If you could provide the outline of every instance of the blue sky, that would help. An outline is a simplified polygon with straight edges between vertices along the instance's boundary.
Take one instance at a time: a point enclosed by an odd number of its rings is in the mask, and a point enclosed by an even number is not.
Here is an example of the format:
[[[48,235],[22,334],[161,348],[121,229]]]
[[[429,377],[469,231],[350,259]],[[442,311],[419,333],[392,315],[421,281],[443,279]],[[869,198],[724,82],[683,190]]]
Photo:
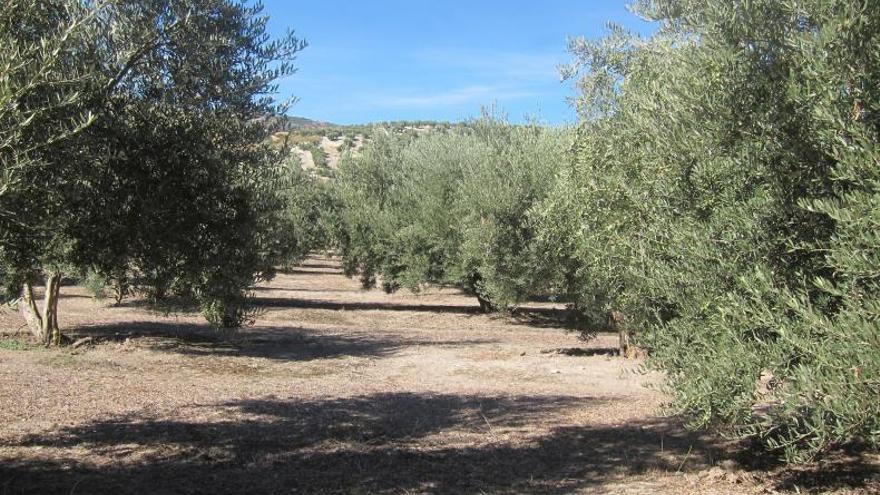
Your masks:
[[[625,1],[565,0],[441,0],[308,1],[264,0],[272,33],[282,33],[289,26],[310,45],[297,57],[298,73],[280,82],[279,97],[297,96],[299,100],[289,114],[342,124],[397,120],[434,120],[457,121],[478,115],[481,107],[495,104],[515,122],[534,117],[551,124],[563,124],[577,120],[565,98],[574,95],[570,82],[560,82],[556,66],[569,60],[565,45],[568,36],[601,37],[609,20],[644,34],[652,27],[626,10]]]

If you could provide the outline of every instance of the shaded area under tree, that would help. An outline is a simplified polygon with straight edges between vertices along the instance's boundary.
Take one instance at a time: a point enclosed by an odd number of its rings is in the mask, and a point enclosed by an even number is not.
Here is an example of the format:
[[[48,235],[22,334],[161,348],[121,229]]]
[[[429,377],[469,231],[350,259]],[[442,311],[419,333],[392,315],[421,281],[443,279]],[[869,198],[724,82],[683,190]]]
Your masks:
[[[10,493],[69,493],[75,486],[78,493],[139,493],[147,488],[153,493],[402,493],[409,491],[432,493],[561,493],[655,470],[670,472],[705,467],[712,457],[711,447],[693,435],[660,421],[613,426],[559,426],[527,443],[508,444],[504,439],[505,432],[527,427],[557,409],[572,407],[598,407],[604,400],[567,397],[497,397],[388,393],[376,395],[314,401],[248,400],[206,407],[226,409],[244,420],[210,422],[192,422],[141,417],[116,417],[20,439],[20,445],[35,448],[45,446],[84,449],[115,460],[112,464],[97,466],[62,458],[5,463],[0,469],[3,489]],[[479,440],[453,441],[434,439],[448,430],[480,433]]]

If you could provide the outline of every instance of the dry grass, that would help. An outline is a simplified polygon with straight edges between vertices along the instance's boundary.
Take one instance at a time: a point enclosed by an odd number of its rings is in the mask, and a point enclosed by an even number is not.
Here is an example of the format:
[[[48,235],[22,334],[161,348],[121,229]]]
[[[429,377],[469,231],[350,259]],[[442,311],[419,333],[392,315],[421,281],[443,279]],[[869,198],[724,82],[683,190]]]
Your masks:
[[[77,350],[32,348],[9,336],[0,349],[0,494],[10,493],[193,493],[667,493],[767,493],[788,486],[866,493],[877,489],[876,463],[822,478],[811,471],[763,473],[738,467],[719,444],[685,431],[659,413],[664,396],[647,387],[660,377],[639,372],[639,363],[610,356],[613,336],[602,336],[586,345],[554,325],[551,320],[478,315],[473,301],[449,289],[391,295],[358,289],[357,283],[343,277],[332,260],[314,259],[256,291],[266,312],[257,325],[229,339],[218,338],[195,315],[161,316],[132,303],[117,309],[86,297],[78,287],[63,288],[62,324],[76,336],[92,335],[98,345]],[[16,314],[0,313],[0,327],[13,334],[20,325]],[[554,309],[545,304],[535,310],[545,316]]]

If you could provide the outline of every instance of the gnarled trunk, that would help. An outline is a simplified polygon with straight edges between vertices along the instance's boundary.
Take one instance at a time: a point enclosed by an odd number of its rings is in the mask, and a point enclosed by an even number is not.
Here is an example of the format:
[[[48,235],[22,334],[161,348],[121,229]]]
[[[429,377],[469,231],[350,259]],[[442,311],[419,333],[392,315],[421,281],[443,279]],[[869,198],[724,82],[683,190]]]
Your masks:
[[[618,329],[619,339],[619,351],[620,355],[626,358],[630,358],[631,356],[630,336],[624,325],[620,325]]]
[[[632,347],[630,341],[630,332],[626,324],[624,316],[620,313],[615,311],[611,311],[608,316],[610,327],[618,332],[619,340],[619,354],[621,357],[628,358],[632,357],[634,349]]]
[[[477,297],[481,313],[490,313],[495,311],[495,307],[490,300],[478,294]]]
[[[46,345],[60,345],[62,337],[58,323],[57,310],[61,281],[61,275],[57,273],[50,273],[46,278],[42,312],[36,303],[32,284],[28,281],[24,285],[22,291],[23,295],[19,306],[22,314],[31,332],[38,340]]]
[[[42,317],[34,299],[34,295],[33,288],[30,282],[26,282],[23,286],[22,291],[22,297],[18,305],[21,313],[26,322],[28,327],[33,335],[42,341],[42,327],[43,329]]]
[[[127,279],[123,277],[120,277],[113,280],[113,286],[115,305],[120,306],[123,300],[129,292],[129,285]]]

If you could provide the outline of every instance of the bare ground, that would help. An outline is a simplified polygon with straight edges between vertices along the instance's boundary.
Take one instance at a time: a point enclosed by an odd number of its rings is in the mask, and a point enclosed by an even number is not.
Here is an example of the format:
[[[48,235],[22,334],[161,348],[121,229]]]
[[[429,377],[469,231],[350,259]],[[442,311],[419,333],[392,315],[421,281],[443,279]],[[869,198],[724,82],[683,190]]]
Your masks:
[[[339,137],[336,141],[324,136],[320,142],[320,146],[326,155],[327,159],[327,166],[331,169],[336,171],[339,167],[339,162],[342,154],[340,150],[345,138]]]
[[[256,325],[228,338],[217,337],[196,315],[166,316],[149,311],[135,301],[118,308],[90,298],[78,287],[64,287],[60,323],[76,336],[93,336],[97,345],[75,349],[16,348],[19,316],[8,310],[0,314],[0,327],[7,335],[0,344],[0,493],[75,494],[172,493],[455,493],[750,494],[792,489],[820,492],[873,493],[880,491],[875,457],[846,463],[842,467],[812,466],[798,471],[747,469],[732,461],[732,453],[719,441],[684,432],[675,420],[661,415],[662,394],[651,388],[661,377],[640,371],[640,363],[613,357],[614,336],[602,336],[586,344],[555,325],[552,305],[537,305],[516,317],[479,315],[474,301],[450,289],[394,294],[360,290],[357,283],[342,276],[334,260],[316,258],[256,289],[264,313]]]

